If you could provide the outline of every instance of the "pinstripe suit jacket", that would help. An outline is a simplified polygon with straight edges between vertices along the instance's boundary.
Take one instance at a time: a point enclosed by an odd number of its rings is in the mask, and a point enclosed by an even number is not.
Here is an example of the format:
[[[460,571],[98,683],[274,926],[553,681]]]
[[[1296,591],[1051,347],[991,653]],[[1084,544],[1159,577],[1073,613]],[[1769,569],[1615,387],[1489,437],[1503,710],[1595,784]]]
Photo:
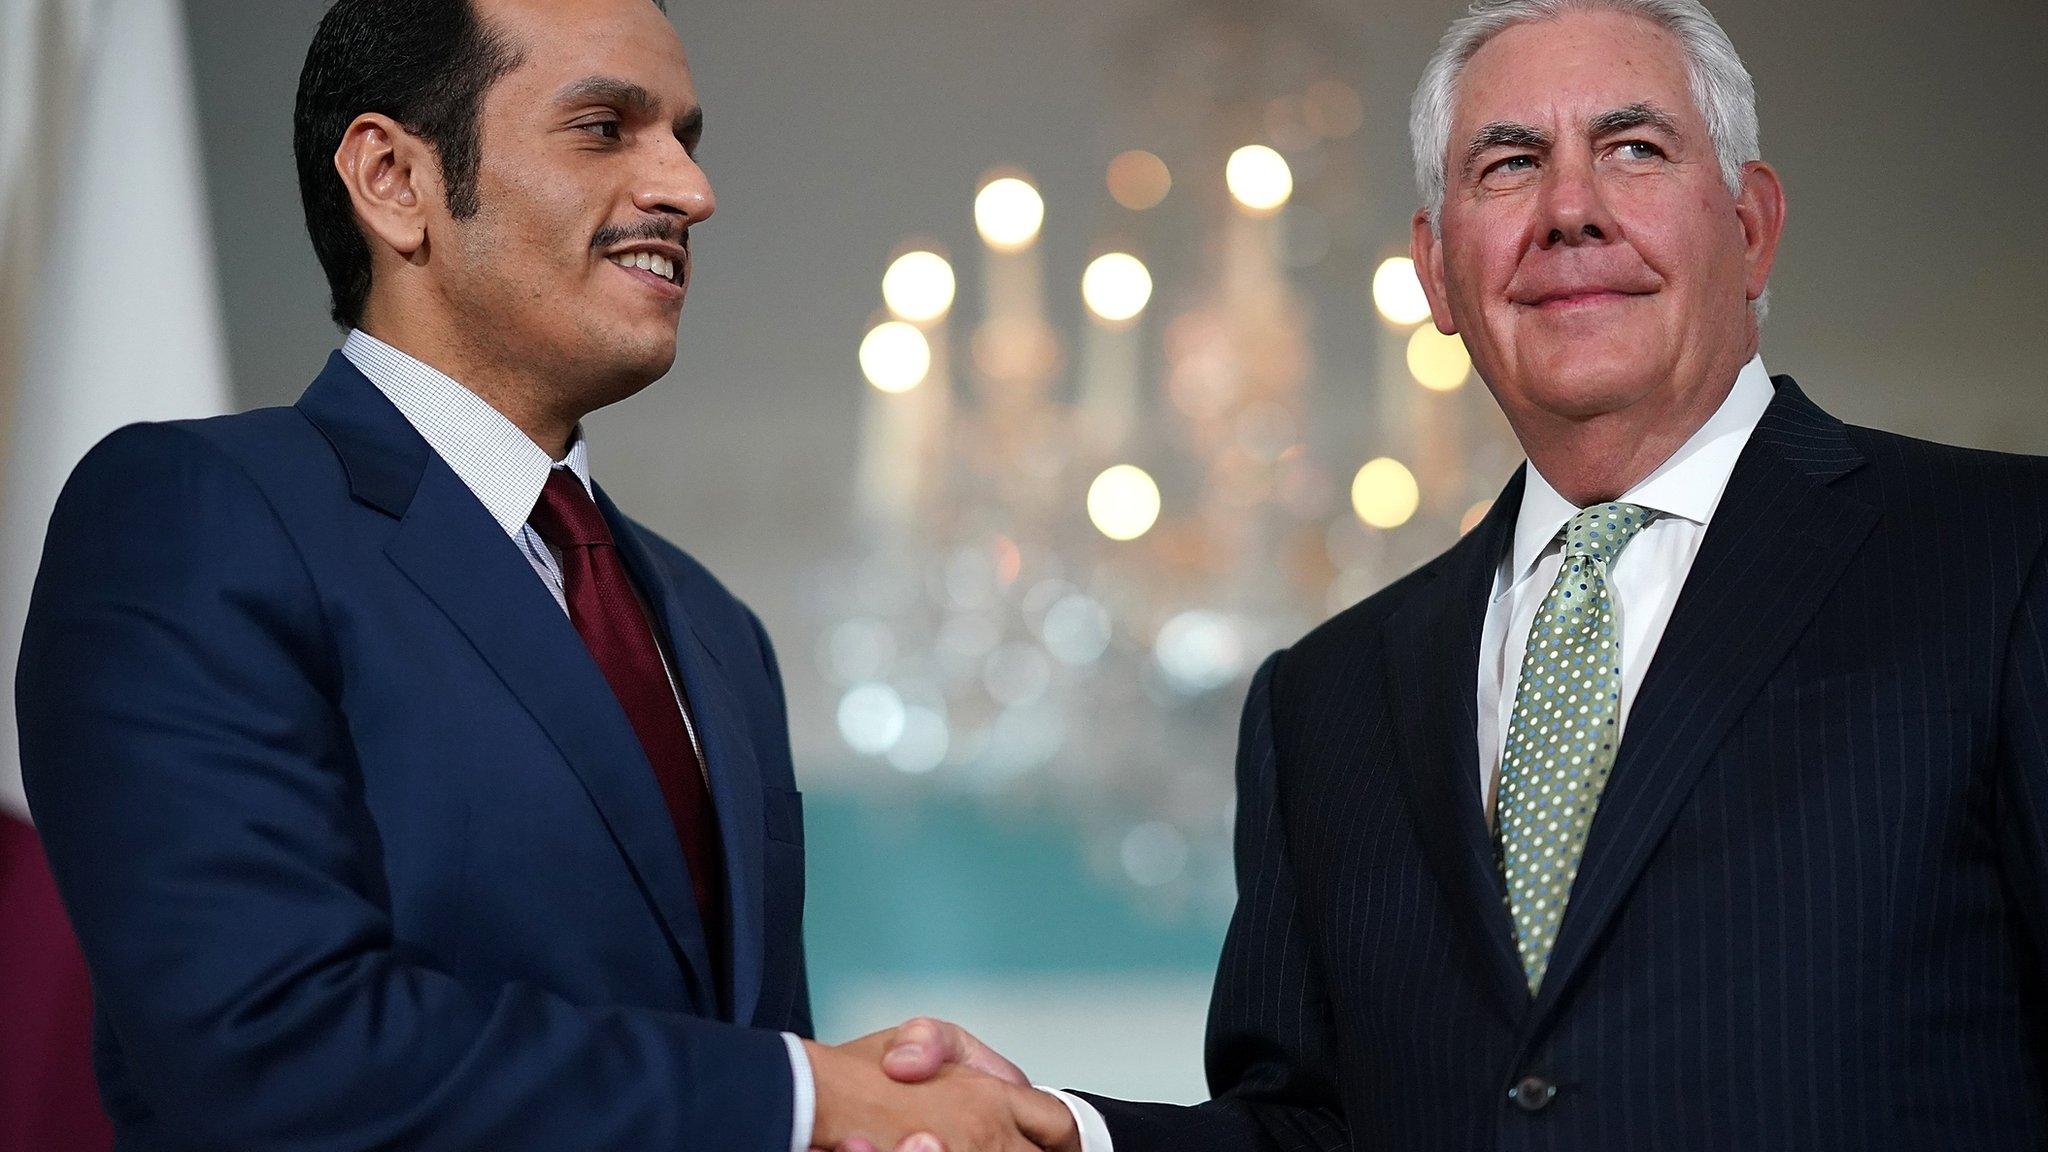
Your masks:
[[[1240,894],[1213,997],[1206,1060],[1215,1099],[1194,1109],[1099,1100],[1119,1152],[1215,1149],[1744,1149],[2043,1149],[2048,1134],[2048,460],[1960,450],[1842,424],[1780,376],[1774,401],[1742,454],[1647,675],[1594,823],[1545,984],[1533,998],[1524,986],[1478,794],[1474,688],[1486,595],[1521,501],[1519,474],[1481,525],[1438,559],[1272,657],[1254,680],[1241,731],[1237,847]],[[1518,1106],[1511,1088],[1530,1075],[1558,1088],[1542,1107]]]

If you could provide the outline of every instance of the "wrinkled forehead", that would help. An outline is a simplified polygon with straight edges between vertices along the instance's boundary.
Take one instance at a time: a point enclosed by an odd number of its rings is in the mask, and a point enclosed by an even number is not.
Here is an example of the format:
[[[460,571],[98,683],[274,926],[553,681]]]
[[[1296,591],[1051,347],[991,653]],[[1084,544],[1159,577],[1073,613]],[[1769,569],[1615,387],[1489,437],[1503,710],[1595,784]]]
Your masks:
[[[1704,122],[1695,105],[1684,53],[1676,37],[1645,18],[1617,12],[1590,11],[1516,25],[1497,34],[1474,54],[1458,77],[1450,147],[1454,155],[1481,126],[1502,122],[1538,126],[1563,139],[1567,133],[1584,132],[1600,115],[1639,104],[1665,109],[1685,132],[1704,131]]]

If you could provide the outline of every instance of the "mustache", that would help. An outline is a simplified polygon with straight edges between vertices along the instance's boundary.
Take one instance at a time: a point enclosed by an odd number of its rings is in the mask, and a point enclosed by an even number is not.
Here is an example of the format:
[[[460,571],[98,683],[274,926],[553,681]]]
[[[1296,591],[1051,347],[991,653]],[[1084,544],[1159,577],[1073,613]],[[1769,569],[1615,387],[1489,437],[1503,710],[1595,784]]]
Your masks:
[[[601,250],[636,241],[652,241],[670,243],[688,249],[690,230],[687,225],[672,219],[654,218],[627,225],[605,225],[595,233],[591,242],[593,250]]]

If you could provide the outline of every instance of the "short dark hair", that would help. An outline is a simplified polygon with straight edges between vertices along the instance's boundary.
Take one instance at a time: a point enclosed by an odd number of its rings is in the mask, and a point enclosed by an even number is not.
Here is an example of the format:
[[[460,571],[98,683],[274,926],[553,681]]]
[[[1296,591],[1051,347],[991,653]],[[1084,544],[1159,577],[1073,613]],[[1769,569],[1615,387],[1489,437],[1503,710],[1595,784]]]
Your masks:
[[[310,46],[300,78],[294,118],[294,150],[302,199],[311,240],[331,286],[333,319],[345,328],[359,325],[371,283],[369,246],[354,217],[350,196],[333,162],[348,125],[364,113],[382,113],[432,144],[437,154],[451,214],[460,220],[477,211],[478,115],[484,91],[521,62],[518,53],[480,20],[468,0],[337,0],[322,20]]]
[[[483,97],[493,83],[522,63],[522,53],[478,15],[469,0],[336,0],[321,22],[308,51],[297,92],[294,123],[294,150],[302,201],[312,242],[331,287],[333,320],[344,328],[359,325],[371,284],[370,247],[355,220],[350,196],[333,163],[348,126],[366,112],[385,115],[428,142],[437,153],[450,214],[463,220],[478,211],[479,113]],[[653,0],[665,12],[665,0]]]

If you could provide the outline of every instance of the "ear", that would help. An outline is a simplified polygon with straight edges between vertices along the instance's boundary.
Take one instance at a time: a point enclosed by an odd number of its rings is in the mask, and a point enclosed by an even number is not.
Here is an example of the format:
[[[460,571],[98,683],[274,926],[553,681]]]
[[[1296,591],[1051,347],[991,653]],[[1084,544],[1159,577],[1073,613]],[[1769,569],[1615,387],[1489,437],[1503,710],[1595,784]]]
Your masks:
[[[1447,335],[1456,334],[1457,329],[1449,304],[1444,272],[1443,242],[1431,227],[1429,209],[1421,209],[1416,212],[1411,221],[1411,257],[1428,302],[1435,325],[1440,332]]]
[[[334,157],[335,168],[349,193],[356,217],[369,237],[409,261],[424,247],[427,237],[427,202],[440,195],[437,158],[430,145],[382,114],[363,114],[350,124]]]
[[[1736,213],[1743,229],[1747,269],[1746,288],[1748,299],[1753,301],[1764,293],[1786,219],[1786,202],[1781,182],[1773,169],[1759,160],[1744,165],[1741,189],[1736,201]]]

